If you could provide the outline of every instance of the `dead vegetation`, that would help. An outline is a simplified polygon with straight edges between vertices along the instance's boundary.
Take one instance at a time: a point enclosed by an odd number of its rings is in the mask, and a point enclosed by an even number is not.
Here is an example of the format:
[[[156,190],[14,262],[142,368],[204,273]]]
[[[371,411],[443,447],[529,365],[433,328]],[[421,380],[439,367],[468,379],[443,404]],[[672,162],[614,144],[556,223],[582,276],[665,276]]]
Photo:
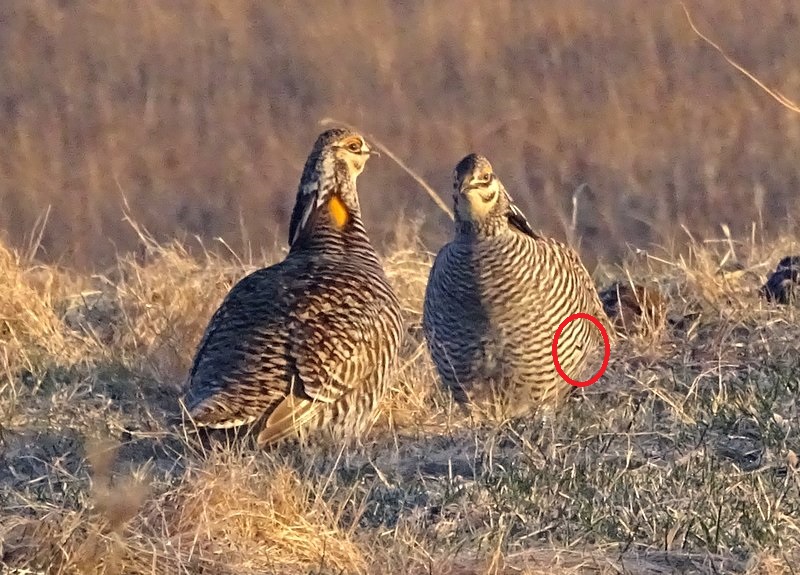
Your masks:
[[[787,217],[797,219],[800,139],[796,116],[749,82],[692,31],[678,1],[617,0],[614,9],[590,0],[564,4],[538,0],[444,0],[417,6],[385,0],[300,3],[256,0],[139,0],[133,4],[102,0],[4,0],[0,5],[0,224],[9,245],[22,248],[36,220],[52,205],[38,257],[88,268],[115,264],[116,255],[139,247],[137,235],[119,223],[120,207],[126,197],[134,214],[160,240],[223,237],[239,254],[249,245],[270,251],[283,236],[303,162],[325,117],[352,123],[389,144],[397,156],[447,198],[453,165],[470,150],[486,154],[536,228],[563,239],[573,190],[586,182],[591,192],[577,217],[585,258],[619,259],[628,245],[667,244],[685,225],[700,237],[715,237],[722,222],[740,237],[755,220],[772,236],[784,229]],[[686,0],[696,25],[764,83],[797,100],[800,96],[795,49],[800,43],[800,6],[795,0],[709,2]],[[445,237],[446,218],[404,171],[385,158],[373,162],[361,180],[366,216],[377,238],[387,232],[400,213],[425,213],[424,238],[432,246]]]
[[[5,568],[61,573],[561,573],[791,573],[798,560],[800,517],[797,308],[770,304],[760,299],[757,287],[779,258],[799,246],[789,241],[766,245],[731,240],[700,244],[681,254],[632,254],[622,267],[597,270],[598,284],[623,278],[658,286],[668,301],[668,327],[617,343],[608,372],[596,385],[576,393],[558,414],[492,426],[466,421],[439,390],[417,326],[430,257],[414,239],[414,227],[404,226],[395,235],[401,240],[386,254],[386,269],[402,298],[409,330],[401,370],[377,426],[361,444],[344,449],[325,438],[301,448],[290,443],[262,453],[244,441],[201,443],[179,424],[178,389],[201,330],[229,284],[259,262],[233,262],[210,255],[192,258],[180,244],[161,246],[149,240],[141,258],[122,258],[106,276],[87,276],[34,264],[4,248],[2,266],[4,372],[0,389],[0,552]]]

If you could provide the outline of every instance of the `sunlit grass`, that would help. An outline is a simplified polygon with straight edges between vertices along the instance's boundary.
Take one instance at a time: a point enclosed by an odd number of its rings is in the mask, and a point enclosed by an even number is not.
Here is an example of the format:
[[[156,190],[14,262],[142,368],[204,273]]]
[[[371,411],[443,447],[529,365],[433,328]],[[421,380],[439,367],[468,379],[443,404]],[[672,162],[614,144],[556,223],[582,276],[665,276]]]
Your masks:
[[[493,425],[466,420],[439,388],[417,325],[431,256],[418,245],[413,226],[395,226],[398,243],[385,253],[386,269],[401,298],[409,330],[399,369],[377,425],[360,445],[344,448],[324,438],[301,447],[290,443],[259,453],[246,441],[201,444],[179,423],[178,389],[206,321],[232,282],[252,267],[283,256],[245,264],[210,255],[193,258],[180,244],[160,245],[143,236],[149,250],[140,258],[122,258],[108,276],[88,276],[35,264],[4,249],[3,347],[7,350],[0,392],[0,534],[2,561],[11,568],[45,569],[50,573],[586,573],[718,572],[789,573],[797,561],[799,519],[797,342],[796,309],[769,305],[759,299],[756,290],[778,257],[798,248],[797,242],[694,244],[684,258],[667,254],[631,255],[621,269],[600,270],[597,283],[626,278],[658,285],[669,301],[670,328],[617,343],[609,370],[599,383],[573,396],[555,416]]]

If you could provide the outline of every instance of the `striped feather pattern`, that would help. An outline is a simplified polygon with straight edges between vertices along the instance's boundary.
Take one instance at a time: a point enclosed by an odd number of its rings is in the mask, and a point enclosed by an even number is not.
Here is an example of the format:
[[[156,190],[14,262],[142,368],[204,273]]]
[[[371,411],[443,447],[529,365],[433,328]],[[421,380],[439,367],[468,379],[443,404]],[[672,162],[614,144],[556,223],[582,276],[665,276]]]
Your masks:
[[[590,313],[605,322],[606,318],[590,276],[573,250],[557,241],[533,234],[528,223],[495,176],[477,191],[482,195],[470,203],[462,189],[469,181],[482,182],[487,178],[460,174],[456,172],[456,237],[439,251],[431,270],[425,298],[423,322],[431,353],[442,381],[459,402],[486,401],[499,394],[513,403],[509,415],[516,415],[535,407],[549,398],[557,398],[572,388],[557,374],[551,353],[553,337],[559,324],[572,313]],[[558,354],[561,366],[573,379],[585,379],[585,368],[602,342],[599,330],[585,319],[569,323],[559,338]],[[479,156],[467,156],[472,159],[471,171],[492,170],[487,160]],[[496,190],[495,204],[489,213],[478,214],[492,189]]]
[[[235,285],[213,316],[199,346],[189,378],[185,402],[197,425],[220,428],[258,423],[258,443],[265,446],[291,434],[327,427],[346,433],[358,433],[369,424],[395,362],[402,332],[399,303],[387,280],[361,220],[354,182],[370,151],[357,134],[343,130],[334,130],[321,134],[305,168],[290,228],[291,250],[284,261],[254,272]],[[348,211],[346,222],[335,216],[326,207],[333,198]],[[362,149],[356,153],[345,147],[354,140],[362,142]]]

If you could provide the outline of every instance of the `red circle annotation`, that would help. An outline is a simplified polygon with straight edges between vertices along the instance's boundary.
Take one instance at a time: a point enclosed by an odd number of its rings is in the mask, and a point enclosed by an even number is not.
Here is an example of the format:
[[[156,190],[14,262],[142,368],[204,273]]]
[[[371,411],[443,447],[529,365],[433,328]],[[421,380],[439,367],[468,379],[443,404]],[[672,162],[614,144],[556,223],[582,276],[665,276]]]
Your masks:
[[[567,317],[558,327],[553,337],[552,352],[555,367],[559,375],[568,383],[576,387],[587,387],[597,382],[606,370],[609,364],[611,349],[610,339],[607,331],[600,320],[591,314],[585,313],[576,313]],[[568,324],[577,319],[584,319],[589,321],[595,325],[600,331],[604,342],[604,355],[602,364],[597,373],[590,378],[584,381],[575,380],[568,376],[562,368],[558,360],[557,346],[559,337]]]

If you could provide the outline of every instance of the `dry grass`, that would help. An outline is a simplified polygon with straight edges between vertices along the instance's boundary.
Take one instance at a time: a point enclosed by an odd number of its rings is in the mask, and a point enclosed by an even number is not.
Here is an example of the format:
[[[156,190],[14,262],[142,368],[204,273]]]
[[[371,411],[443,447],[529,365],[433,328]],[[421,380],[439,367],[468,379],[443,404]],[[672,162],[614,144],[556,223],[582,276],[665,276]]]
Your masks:
[[[598,281],[628,278],[657,284],[668,297],[672,326],[663,332],[618,342],[607,375],[597,384],[575,395],[557,416],[492,426],[465,421],[439,390],[417,326],[430,257],[416,242],[416,228],[403,224],[394,230],[399,242],[387,253],[386,268],[402,299],[409,328],[400,374],[383,408],[383,418],[363,444],[345,449],[325,439],[301,449],[291,443],[263,453],[242,442],[199,443],[173,422],[178,415],[177,390],[205,322],[231,282],[255,264],[227,261],[212,255],[192,257],[178,244],[162,246],[143,236],[147,249],[139,258],[122,258],[108,276],[87,276],[33,264],[6,248],[3,252],[3,348],[8,350],[0,391],[0,554],[8,572],[87,573],[399,573],[474,574],[495,573],[793,573],[800,541],[799,397],[796,308],[777,307],[761,302],[754,291],[780,256],[800,248],[793,241],[695,243],[683,257],[667,254],[631,255],[622,268],[599,270]]]
[[[737,237],[746,233],[750,222],[763,219],[765,233],[774,236],[784,229],[787,214],[797,220],[800,142],[796,118],[740,75],[691,31],[679,4],[657,0],[616,0],[613,9],[595,1],[451,0],[420,4],[389,1],[269,2],[258,0],[141,0],[134,3],[80,0],[5,0],[0,7],[0,229],[7,230],[9,244],[19,247],[48,204],[53,206],[39,255],[41,259],[85,266],[113,265],[117,254],[139,246],[137,236],[119,222],[123,193],[137,217],[162,243],[181,236],[222,237],[240,253],[246,245],[272,252],[276,238],[282,243],[300,168],[324,117],[334,117],[371,131],[446,197],[453,165],[471,149],[488,154],[535,226],[563,238],[571,210],[570,197],[577,185],[588,182],[595,198],[581,209],[579,222],[586,258],[619,259],[626,245],[670,244],[685,224],[699,237],[717,237],[720,223],[728,223]],[[800,8],[794,0],[706,2],[687,2],[698,25],[759,78],[796,100],[800,97],[795,55],[800,39]],[[385,159],[374,161],[363,177],[364,202],[373,234],[389,236],[399,209],[428,215],[422,231],[428,245],[438,245],[446,219],[406,173]]]

